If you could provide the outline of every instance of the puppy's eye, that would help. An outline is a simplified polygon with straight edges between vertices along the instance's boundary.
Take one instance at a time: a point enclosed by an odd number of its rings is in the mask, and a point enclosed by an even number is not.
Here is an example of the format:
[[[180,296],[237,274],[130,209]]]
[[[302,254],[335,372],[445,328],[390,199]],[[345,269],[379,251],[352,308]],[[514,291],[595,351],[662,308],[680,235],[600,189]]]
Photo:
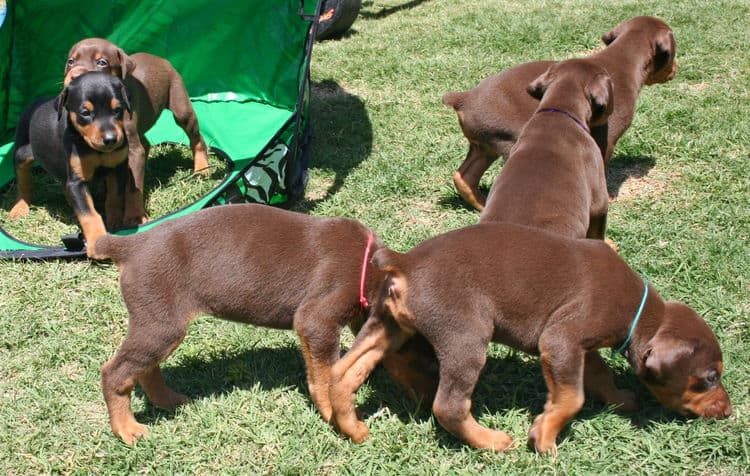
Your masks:
[[[117,107],[113,109],[113,113],[118,116],[122,114],[123,110],[121,107]]]
[[[715,371],[713,371],[706,377],[706,381],[710,384],[715,384],[719,382],[720,378],[720,374]]]
[[[75,63],[75,59],[73,58],[69,58],[66,63],[68,65],[66,66],[71,66]]]
[[[108,62],[107,60],[103,58],[99,58],[98,60],[97,58],[96,65],[99,67],[107,67],[109,63]]]
[[[80,116],[86,118],[92,117],[91,116],[92,114],[90,113],[92,112],[87,109],[82,109],[79,113]]]

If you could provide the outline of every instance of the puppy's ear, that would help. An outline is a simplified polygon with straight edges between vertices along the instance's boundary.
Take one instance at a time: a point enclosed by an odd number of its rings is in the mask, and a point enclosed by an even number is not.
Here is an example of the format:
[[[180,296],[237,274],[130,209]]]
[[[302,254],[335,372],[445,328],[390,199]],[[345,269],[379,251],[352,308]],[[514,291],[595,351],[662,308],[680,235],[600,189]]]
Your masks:
[[[608,74],[597,74],[587,86],[586,89],[591,105],[591,118],[590,123],[593,125],[599,125],[604,122],[613,111],[614,98],[613,85],[611,78]]]
[[[121,79],[124,80],[128,74],[132,74],[136,67],[136,63],[119,47],[117,50],[117,55],[120,63],[121,75]]]
[[[55,107],[57,111],[58,121],[62,118],[63,109],[67,107],[67,101],[69,92],[69,88],[66,86],[57,98],[55,102]]]
[[[654,38],[654,72],[658,71],[662,69],[673,61],[676,52],[674,36],[671,30],[663,30]]]
[[[132,115],[132,109],[130,104],[128,95],[128,91],[124,84],[120,82],[119,89],[120,94],[123,103],[127,112]]]
[[[538,100],[541,100],[545,92],[549,86],[553,79],[549,69],[547,71],[535,79],[528,85],[526,89],[529,95],[533,97]]]
[[[601,39],[604,44],[608,46],[621,34],[622,28],[622,23],[613,29],[606,33],[602,35]]]
[[[674,369],[678,361],[690,355],[695,351],[688,341],[669,338],[659,338],[658,334],[652,340],[649,347],[642,357],[643,379],[649,383],[663,383],[670,372],[670,369]]]
[[[394,251],[384,247],[379,249],[373,253],[371,263],[381,270],[386,272],[397,271],[399,259],[402,255]]]

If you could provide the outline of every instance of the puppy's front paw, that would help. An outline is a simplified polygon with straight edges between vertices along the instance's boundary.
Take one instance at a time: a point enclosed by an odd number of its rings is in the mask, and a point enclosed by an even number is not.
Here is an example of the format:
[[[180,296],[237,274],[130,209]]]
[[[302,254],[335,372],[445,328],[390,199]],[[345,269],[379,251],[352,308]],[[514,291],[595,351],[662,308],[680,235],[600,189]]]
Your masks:
[[[547,433],[544,428],[544,414],[537,416],[528,434],[528,446],[535,449],[539,453],[545,455],[557,456],[556,436],[551,438],[545,433]]]
[[[130,446],[133,446],[138,439],[147,438],[149,434],[148,427],[133,420],[133,421],[126,424],[118,428],[113,428],[113,432],[125,443]]]
[[[12,208],[9,213],[9,219],[13,220],[21,218],[26,216],[29,214],[30,210],[29,204],[24,200],[18,200]]]
[[[353,443],[359,444],[365,441],[370,437],[370,433],[368,428],[363,422],[359,421],[354,425],[353,431],[349,432],[348,435]]]

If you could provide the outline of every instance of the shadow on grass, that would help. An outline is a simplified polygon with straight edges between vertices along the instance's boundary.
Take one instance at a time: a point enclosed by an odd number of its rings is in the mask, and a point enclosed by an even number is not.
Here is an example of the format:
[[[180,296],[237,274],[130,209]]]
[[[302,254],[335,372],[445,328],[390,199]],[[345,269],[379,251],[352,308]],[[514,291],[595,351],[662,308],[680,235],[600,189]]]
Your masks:
[[[216,357],[196,357],[182,360],[178,366],[167,366],[162,369],[167,384],[176,391],[195,399],[228,394],[238,389],[248,390],[257,387],[265,391],[288,389],[300,392],[309,399],[304,363],[298,346],[292,345],[278,348],[255,348],[233,354],[222,354]],[[543,412],[547,391],[537,359],[528,359],[520,353],[511,351],[505,356],[489,356],[472,398],[473,414],[478,418],[490,414],[500,415],[515,409],[527,409],[532,418],[527,422],[530,429],[533,417]],[[430,406],[424,402],[413,402],[397,386],[380,366],[369,378],[366,385],[370,388],[359,408],[365,419],[385,406],[404,423],[426,421],[432,417]],[[637,391],[642,407],[641,411],[622,415],[638,428],[646,429],[653,423],[681,420],[679,416],[666,412],[631,372],[616,373],[615,380],[618,387]],[[137,414],[136,418],[143,423],[150,424],[160,419],[173,418],[173,411],[159,409],[147,403],[145,410]],[[608,409],[600,402],[588,396],[584,406],[574,420],[592,419]],[[458,449],[465,445],[440,427],[436,436],[442,447]],[[569,424],[560,435],[561,440],[568,436]],[[136,393],[143,398],[142,389],[136,388]]]
[[[621,155],[613,158],[608,165],[605,171],[607,184],[607,189],[610,199],[615,199],[619,196],[621,188],[626,181],[633,178],[637,179],[645,177],[654,166],[656,162],[654,158],[647,156],[639,156]],[[449,209],[460,209],[473,210],[473,208],[464,201],[456,191],[450,195],[443,195],[438,200],[440,206]],[[490,187],[480,185],[479,190],[485,197],[489,195]]]
[[[313,158],[311,162],[311,170],[318,169],[334,173],[333,180],[323,192],[307,192],[306,197],[294,206],[294,210],[306,212],[312,210],[320,203],[331,197],[341,189],[349,172],[370,155],[373,141],[372,126],[364,102],[357,96],[349,93],[331,79],[312,84],[311,110],[310,114],[313,127]]]
[[[414,8],[426,2],[428,0],[411,0],[400,5],[385,7],[375,12],[360,12],[359,16],[368,19],[380,19],[385,18],[395,13]],[[375,2],[366,2],[365,5],[369,6],[373,6]]]
[[[652,157],[646,156],[634,156],[624,155],[622,156],[615,156],[609,163],[606,170],[607,189],[609,196],[613,199],[618,197],[622,186],[624,182],[631,178],[641,178],[647,175],[650,170],[655,166],[656,162]]]

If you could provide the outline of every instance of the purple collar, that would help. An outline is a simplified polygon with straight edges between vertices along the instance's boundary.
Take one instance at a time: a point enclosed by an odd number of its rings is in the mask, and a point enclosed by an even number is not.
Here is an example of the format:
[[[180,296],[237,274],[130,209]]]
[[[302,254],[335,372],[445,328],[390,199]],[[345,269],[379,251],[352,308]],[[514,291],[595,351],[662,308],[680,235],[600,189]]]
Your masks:
[[[537,113],[544,112],[549,112],[560,113],[568,117],[573,120],[576,124],[584,130],[584,131],[589,132],[589,128],[581,121],[577,117],[570,113],[564,110],[553,108],[547,108],[543,109],[537,110]]]

